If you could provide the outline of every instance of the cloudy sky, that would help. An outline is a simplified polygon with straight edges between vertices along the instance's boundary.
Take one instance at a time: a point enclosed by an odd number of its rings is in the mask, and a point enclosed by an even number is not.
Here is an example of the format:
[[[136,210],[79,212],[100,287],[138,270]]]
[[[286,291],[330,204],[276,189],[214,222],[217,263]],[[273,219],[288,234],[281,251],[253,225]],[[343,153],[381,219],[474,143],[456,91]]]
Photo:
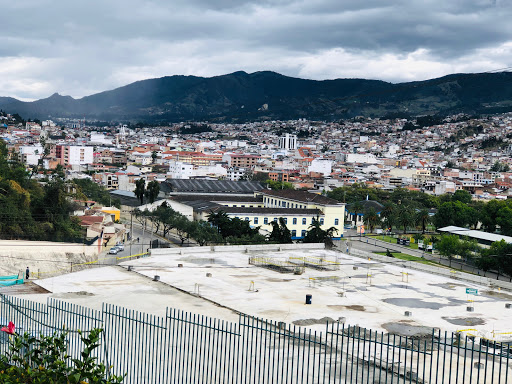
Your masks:
[[[483,72],[512,66],[512,0],[175,0],[0,0],[2,15],[0,34],[0,95],[29,100],[47,97],[54,92],[79,97],[124,85],[137,80],[176,74],[206,76],[214,76],[241,70],[249,72],[271,70],[291,76],[313,79],[351,78],[355,77],[379,79],[394,82],[426,79],[457,72]]]

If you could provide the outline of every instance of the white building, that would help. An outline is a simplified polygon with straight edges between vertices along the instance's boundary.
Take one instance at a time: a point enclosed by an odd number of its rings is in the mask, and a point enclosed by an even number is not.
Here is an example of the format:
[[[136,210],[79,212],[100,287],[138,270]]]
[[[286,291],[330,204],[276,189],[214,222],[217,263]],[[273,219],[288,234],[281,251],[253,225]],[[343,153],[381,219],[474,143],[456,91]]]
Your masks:
[[[112,145],[112,139],[106,138],[106,136],[102,133],[91,132],[90,136],[90,140],[89,140],[91,144],[110,145]]]
[[[297,136],[295,135],[291,135],[287,133],[285,136],[279,138],[279,147],[280,149],[289,150],[293,150],[297,149]]]
[[[308,168],[308,173],[314,172],[317,173],[321,173],[324,175],[330,175],[332,171],[332,161],[328,159],[323,159],[319,158],[321,159],[313,159],[310,166]]]
[[[169,174],[170,178],[179,179],[188,179],[193,176],[194,176],[194,168],[192,164],[186,163],[179,161],[170,161],[169,164]]]
[[[19,153],[20,161],[27,165],[37,165],[39,160],[41,157],[43,153],[43,147],[40,145],[35,145],[31,146],[21,146],[19,149]]]
[[[238,181],[243,175],[247,173],[247,169],[245,168],[231,167],[227,169],[227,174],[226,178],[229,180],[234,181]]]
[[[346,155],[346,157],[345,161],[348,163],[361,163],[372,164],[376,164],[379,162],[375,156],[375,155],[371,153],[369,153],[353,154],[351,153]]]
[[[68,165],[78,165],[93,164],[93,147],[71,146],[69,148],[69,156]]]

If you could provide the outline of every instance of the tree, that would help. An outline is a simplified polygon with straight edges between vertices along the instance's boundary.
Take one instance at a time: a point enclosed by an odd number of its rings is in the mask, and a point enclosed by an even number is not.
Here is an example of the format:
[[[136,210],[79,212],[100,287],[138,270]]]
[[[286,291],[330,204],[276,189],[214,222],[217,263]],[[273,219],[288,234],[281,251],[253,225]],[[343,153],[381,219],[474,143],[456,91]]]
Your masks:
[[[277,222],[272,220],[271,224],[273,229],[271,233],[268,237],[268,241],[271,242],[281,244],[292,243],[291,234],[290,230],[288,229],[286,224],[284,218],[280,217]]]
[[[510,207],[506,206],[501,208],[500,208],[497,214],[496,223],[500,226],[500,230],[501,234],[508,236],[512,236],[512,210]]]
[[[462,202],[457,200],[453,202],[452,201],[443,203],[439,208],[438,211],[434,217],[434,223],[437,228],[453,225],[454,226],[464,227],[469,225],[474,222],[474,217],[478,215],[475,209]]]
[[[414,215],[414,211],[411,206],[404,204],[399,204],[397,207],[396,218],[397,216],[397,224],[398,224],[403,227],[403,233],[405,234],[407,231],[407,227],[414,225],[415,219]]]
[[[458,190],[453,194],[452,199],[452,201],[459,201],[465,204],[467,204],[471,203],[472,199],[472,197],[470,193],[468,191],[464,190]]]
[[[480,215],[480,220],[485,231],[493,233],[496,232],[496,226],[498,218],[498,214],[499,210],[507,205],[506,202],[494,199],[485,204],[482,211]]]
[[[381,222],[379,215],[376,212],[374,208],[370,208],[369,210],[365,212],[364,217],[365,222],[368,226],[370,230],[370,233],[373,233],[374,228]]]
[[[266,180],[265,184],[266,183],[272,190],[292,189],[294,189],[293,184],[288,182],[276,181],[270,180]]]
[[[160,191],[160,185],[157,180],[152,180],[154,181],[149,182],[146,189],[145,188],[144,195],[145,195],[147,200],[149,200],[149,203],[153,203],[156,199],[157,198]]]
[[[431,221],[431,218],[427,209],[422,209],[417,212],[416,217],[416,224],[421,226],[422,230],[422,233],[425,233],[427,224]]]
[[[395,211],[396,211],[396,207],[393,203],[389,202],[386,202],[382,210],[380,215],[383,219],[383,223],[386,228],[390,230],[392,230],[392,229],[395,224],[396,220],[396,216]]]
[[[151,156],[153,165],[155,163],[158,156],[158,155],[157,151],[153,150],[155,151],[152,151]]]
[[[363,213],[364,208],[361,202],[358,201],[351,205],[350,210],[351,212],[354,216],[354,223],[357,227],[357,219],[359,214],[362,213]]]
[[[197,222],[191,222],[190,229],[190,236],[201,246],[208,245],[209,242],[214,244],[222,242],[222,238],[216,229],[209,223],[202,220]]]
[[[482,252],[482,256],[492,258],[494,262],[492,264],[497,272],[497,277],[498,279],[500,274],[505,274],[512,278],[512,244],[508,243],[503,239],[498,242],[493,242],[490,247]]]
[[[146,189],[145,188],[146,183],[144,179],[142,178],[141,178],[136,181],[136,187],[134,192],[136,196],[140,201],[140,204],[143,205],[143,201]]]
[[[510,169],[509,165],[505,163],[502,163],[498,161],[496,161],[490,169],[491,172],[508,172]]]
[[[450,268],[451,266],[451,262],[454,255],[456,255],[459,249],[460,245],[458,237],[454,235],[446,235],[441,237],[441,240],[437,243],[436,248],[442,256],[448,257]]]
[[[331,227],[327,230],[323,230],[319,220],[314,218],[312,223],[308,229],[304,238],[303,239],[303,243],[324,243],[327,248],[332,248],[334,244],[333,245],[332,237],[339,231],[335,227]]]

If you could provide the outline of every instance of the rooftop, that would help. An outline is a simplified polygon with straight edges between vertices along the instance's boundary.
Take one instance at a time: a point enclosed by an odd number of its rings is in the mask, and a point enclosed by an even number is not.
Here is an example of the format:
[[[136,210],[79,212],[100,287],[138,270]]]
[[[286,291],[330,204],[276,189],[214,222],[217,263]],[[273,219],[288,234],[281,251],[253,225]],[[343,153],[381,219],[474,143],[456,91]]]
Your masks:
[[[341,203],[334,199],[329,198],[319,194],[310,193],[305,191],[289,189],[275,190],[264,189],[259,192],[264,195],[271,196],[293,200],[302,202],[307,203],[314,203],[324,205],[339,205],[343,203]]]
[[[218,180],[185,179],[168,179],[164,182],[168,184],[173,192],[209,193],[244,193],[251,194],[262,189],[263,185],[259,182],[253,181],[240,181]]]

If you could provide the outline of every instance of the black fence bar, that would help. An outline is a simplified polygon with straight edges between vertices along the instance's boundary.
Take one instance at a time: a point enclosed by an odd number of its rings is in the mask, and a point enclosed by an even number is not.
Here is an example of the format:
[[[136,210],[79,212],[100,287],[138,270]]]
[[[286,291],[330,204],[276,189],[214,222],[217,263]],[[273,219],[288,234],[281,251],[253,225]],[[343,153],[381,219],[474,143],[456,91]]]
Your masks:
[[[512,349],[509,343],[453,333],[435,331],[428,337],[415,339],[337,323],[326,324],[324,330],[307,328],[241,315],[238,322],[233,323],[168,308],[165,316],[156,316],[107,304],[99,311],[52,299],[43,304],[8,296],[0,295],[0,319],[4,322],[13,321],[21,332],[45,335],[67,331],[70,356],[79,358],[82,344],[77,331],[88,332],[95,327],[104,329],[96,357],[107,366],[109,374],[126,374],[125,383],[133,384],[152,383],[284,384],[391,383],[447,383],[507,383],[512,369],[510,359]],[[9,346],[7,335],[0,332],[0,352],[5,353]]]

